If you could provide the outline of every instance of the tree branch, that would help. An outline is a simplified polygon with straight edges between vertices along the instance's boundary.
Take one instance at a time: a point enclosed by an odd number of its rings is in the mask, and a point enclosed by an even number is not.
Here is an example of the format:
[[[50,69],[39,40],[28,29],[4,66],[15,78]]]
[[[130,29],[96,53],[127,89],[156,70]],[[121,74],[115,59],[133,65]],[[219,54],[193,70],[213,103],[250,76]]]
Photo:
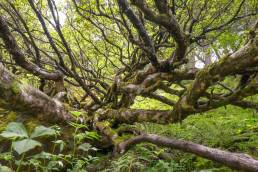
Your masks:
[[[6,70],[4,66],[0,64],[0,107],[15,110],[20,112],[27,113],[34,115],[37,115],[37,117],[48,122],[59,122],[63,123],[72,120],[72,116],[69,113],[64,107],[58,100],[52,99],[42,92],[32,87],[23,84],[16,79],[14,75],[13,75],[7,70]]]
[[[258,171],[258,160],[254,159],[250,156],[245,154],[237,153],[233,153],[226,151],[208,147],[188,141],[179,140],[160,136],[152,134],[148,134],[144,135],[140,135],[125,141],[117,145],[115,152],[123,153],[127,150],[132,146],[143,142],[149,142],[156,145],[169,148],[183,150],[181,151],[192,153],[205,158],[218,162],[234,169],[247,171],[256,172]]]

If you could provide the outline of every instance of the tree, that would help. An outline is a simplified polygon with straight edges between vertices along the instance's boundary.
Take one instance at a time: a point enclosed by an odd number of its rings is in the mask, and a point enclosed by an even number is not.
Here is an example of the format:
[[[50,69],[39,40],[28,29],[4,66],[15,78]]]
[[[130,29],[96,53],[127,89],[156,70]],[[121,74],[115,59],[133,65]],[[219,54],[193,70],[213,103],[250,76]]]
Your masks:
[[[0,89],[0,98],[7,101],[0,106],[15,108],[17,104],[22,104],[16,110],[23,111],[29,108],[34,113],[43,112],[50,115],[44,118],[49,121],[66,121],[73,120],[67,108],[60,103],[59,99],[65,91],[70,99],[65,101],[73,108],[82,108],[87,114],[89,124],[108,138],[115,147],[124,144],[116,141],[121,139],[112,128],[123,123],[128,124],[144,121],[162,123],[168,123],[179,122],[193,114],[206,111],[230,104],[246,108],[258,108],[257,103],[248,101],[248,97],[257,94],[258,90],[257,75],[258,54],[257,41],[257,3],[253,0],[229,1],[187,0],[174,1],[160,0],[149,1],[145,0],[89,1],[65,1],[64,7],[53,0],[39,1],[30,0],[26,1],[19,0],[13,1],[0,2],[0,26],[1,48],[0,60],[5,67],[1,66]],[[159,101],[169,106],[168,110],[151,109],[147,110],[130,108],[135,102],[137,97],[145,97]],[[199,69],[189,70],[189,66],[193,66],[193,55],[199,53],[204,46],[206,59],[215,57],[216,61]],[[15,75],[31,74],[30,77],[36,78],[37,82],[34,86],[41,90],[24,88],[6,68],[10,68]],[[160,142],[150,139],[142,139],[160,145]],[[226,85],[226,80],[230,80],[236,84]],[[78,90],[78,96],[69,93]],[[248,165],[257,170],[257,164]],[[246,33],[247,28],[252,28]],[[51,88],[47,88],[48,83]]]

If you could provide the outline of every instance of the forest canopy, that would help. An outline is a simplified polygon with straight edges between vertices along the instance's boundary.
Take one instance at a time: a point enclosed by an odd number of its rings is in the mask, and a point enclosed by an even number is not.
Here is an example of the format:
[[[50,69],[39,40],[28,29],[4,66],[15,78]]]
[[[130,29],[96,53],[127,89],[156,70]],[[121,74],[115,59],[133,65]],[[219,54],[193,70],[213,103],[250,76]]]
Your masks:
[[[6,123],[0,126],[2,138],[27,138],[18,142],[20,146],[28,142],[33,145],[29,148],[19,149],[16,142],[10,145],[19,155],[11,155],[20,158],[18,163],[9,165],[8,168],[37,170],[36,166],[30,169],[30,165],[23,164],[26,153],[32,154],[41,150],[47,151],[47,147],[36,150],[33,148],[42,146],[36,137],[55,135],[54,129],[45,127],[55,125],[62,128],[59,134],[70,146],[64,151],[73,157],[79,156],[84,158],[93,151],[113,157],[122,156],[135,144],[146,142],[156,145],[156,150],[163,146],[167,150],[176,149],[196,155],[222,164],[236,170],[258,171],[258,141],[255,137],[255,154],[250,155],[224,150],[217,146],[202,145],[202,142],[174,137],[145,131],[136,126],[139,124],[167,126],[174,125],[182,125],[190,116],[198,114],[200,119],[206,119],[203,114],[222,108],[228,108],[224,116],[230,116],[230,109],[248,109],[254,112],[258,110],[258,78],[257,74],[258,66],[258,2],[254,0],[114,0],[0,0],[0,110],[14,112],[12,119],[7,115],[2,117]],[[14,128],[24,131],[23,136],[6,134],[6,132],[15,132]],[[255,121],[249,133],[258,129],[256,116],[251,117]],[[71,163],[67,163],[55,171],[74,167]],[[87,155],[76,151],[78,147],[83,150],[87,150]],[[48,141],[43,139],[42,145],[48,145]],[[2,139],[5,146],[9,143]],[[87,168],[83,164],[80,170]],[[57,155],[54,148],[52,154]],[[247,116],[240,119],[250,119]],[[27,133],[25,127],[30,128]],[[69,143],[72,138],[74,143]],[[79,146],[79,141],[84,144]],[[81,138],[76,137],[80,134]]]

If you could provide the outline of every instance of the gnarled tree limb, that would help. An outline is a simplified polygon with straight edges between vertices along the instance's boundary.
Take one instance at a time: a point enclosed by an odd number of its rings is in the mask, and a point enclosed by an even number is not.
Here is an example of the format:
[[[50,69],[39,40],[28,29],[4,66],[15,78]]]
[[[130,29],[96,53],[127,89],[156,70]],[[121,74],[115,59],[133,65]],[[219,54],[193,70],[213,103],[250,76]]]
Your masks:
[[[130,146],[140,143],[145,142],[149,142],[156,145],[169,148],[183,150],[181,151],[192,153],[205,158],[218,162],[234,169],[247,171],[256,172],[258,171],[258,160],[254,159],[250,156],[245,154],[237,153],[233,153],[226,151],[208,147],[188,141],[184,141],[165,137],[160,136],[152,134],[145,134],[147,135],[143,135],[137,136],[119,144],[116,148],[116,152],[122,153],[126,151]]]
[[[15,76],[8,71],[1,63],[0,66],[0,107],[8,109],[16,110],[20,112],[25,112],[33,115],[37,114],[39,119],[51,122],[66,122],[72,120],[72,117],[62,104],[56,99],[52,99],[42,92],[28,85],[23,84],[15,78]]]

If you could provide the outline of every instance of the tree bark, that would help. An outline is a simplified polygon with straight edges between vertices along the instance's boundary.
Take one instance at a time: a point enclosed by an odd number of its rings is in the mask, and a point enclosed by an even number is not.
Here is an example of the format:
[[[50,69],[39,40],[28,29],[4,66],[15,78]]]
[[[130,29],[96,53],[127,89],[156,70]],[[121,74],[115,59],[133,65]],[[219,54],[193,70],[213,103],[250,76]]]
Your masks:
[[[37,117],[43,120],[50,122],[66,122],[72,120],[72,118],[69,113],[64,107],[57,99],[53,99],[48,96],[42,92],[30,86],[23,84],[17,80],[13,74],[6,70],[4,66],[0,64],[0,107],[15,110],[21,112],[25,112],[33,115],[37,114]]]
[[[132,109],[122,108],[118,110],[113,109],[101,110],[98,111],[99,115],[100,113],[99,119],[102,120],[112,119],[114,123],[120,123],[132,124],[136,122],[150,122],[163,124],[167,124],[173,121],[172,111],[170,110],[154,110],[136,109]]]

